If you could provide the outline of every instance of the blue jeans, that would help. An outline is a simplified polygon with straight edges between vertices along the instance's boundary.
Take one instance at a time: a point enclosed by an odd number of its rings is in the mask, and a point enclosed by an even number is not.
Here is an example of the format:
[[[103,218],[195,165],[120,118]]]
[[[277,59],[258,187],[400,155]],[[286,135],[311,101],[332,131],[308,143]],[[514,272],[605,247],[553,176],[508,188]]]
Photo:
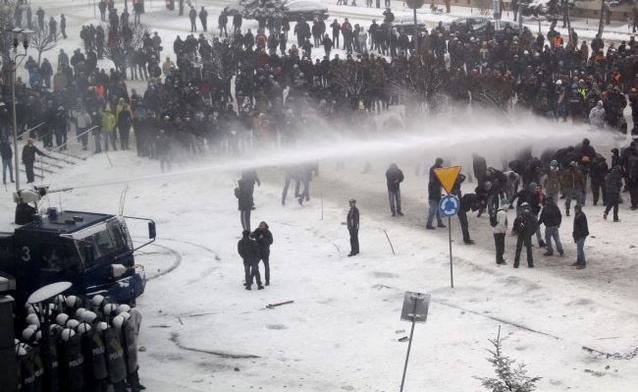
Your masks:
[[[9,170],[10,178],[11,182],[15,181],[14,180],[13,176],[13,172],[12,159],[2,159],[3,173],[3,182],[6,183],[6,175],[7,169]]]
[[[545,229],[545,241],[547,245],[547,253],[553,253],[552,238],[555,242],[558,253],[563,254],[563,248],[562,243],[559,236],[559,230],[558,226],[547,226]]]
[[[400,189],[396,189],[398,190],[388,190],[388,194],[391,213],[393,214],[397,213],[401,213],[401,193]]]
[[[443,224],[443,222],[441,218],[439,207],[439,200],[428,200],[429,206],[427,223],[427,227],[431,227],[433,222],[434,217],[436,216],[437,222],[439,226]]]
[[[581,265],[586,265],[586,263],[584,251],[584,245],[586,238],[587,237],[583,237],[575,239],[577,248],[577,258],[576,262]]]

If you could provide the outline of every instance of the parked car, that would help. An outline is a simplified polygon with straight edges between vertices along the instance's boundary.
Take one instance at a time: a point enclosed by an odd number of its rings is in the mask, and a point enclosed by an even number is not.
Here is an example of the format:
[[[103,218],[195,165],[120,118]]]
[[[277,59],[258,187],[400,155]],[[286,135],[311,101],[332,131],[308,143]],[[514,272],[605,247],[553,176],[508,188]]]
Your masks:
[[[282,13],[291,21],[296,21],[302,17],[306,20],[320,19],[324,20],[329,17],[329,13],[327,7],[319,1],[313,0],[291,0],[284,3]],[[264,8],[263,10],[251,9],[249,13],[245,6],[238,2],[224,8],[224,10],[230,18],[240,13],[244,18],[253,18],[261,12],[263,12],[264,16],[279,12],[277,9],[271,8]]]

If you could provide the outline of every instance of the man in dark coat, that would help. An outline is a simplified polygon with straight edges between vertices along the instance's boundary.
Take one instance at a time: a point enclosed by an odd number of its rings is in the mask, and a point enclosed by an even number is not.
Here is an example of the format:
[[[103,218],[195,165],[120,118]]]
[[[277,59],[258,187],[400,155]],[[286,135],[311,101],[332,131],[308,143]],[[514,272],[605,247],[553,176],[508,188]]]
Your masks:
[[[464,244],[469,245],[475,244],[474,242],[470,237],[468,220],[467,219],[467,213],[471,208],[471,204],[467,206],[464,205],[464,198],[467,202],[468,199],[463,197],[461,188],[461,184],[466,180],[466,176],[462,174],[458,175],[451,193],[456,196],[457,196],[460,202],[460,207],[457,215],[461,227]]]
[[[265,269],[265,285],[269,287],[270,281],[270,270],[269,266],[270,246],[273,242],[273,237],[266,222],[262,221],[259,225],[257,229],[251,233],[250,237],[256,240],[259,250],[259,260],[263,261]],[[257,269],[259,268],[257,265]]]
[[[27,177],[27,183],[33,183],[35,175],[34,171],[35,154],[42,156],[49,157],[36,147],[33,143],[33,138],[28,138],[27,142],[22,151],[22,160],[25,166],[25,170]]]
[[[199,18],[204,32],[207,32],[207,21],[208,13],[202,5],[200,12],[199,13]]]
[[[10,143],[4,135],[0,141],[0,154],[2,159],[3,175],[3,184],[6,184],[6,173],[8,168],[10,176],[10,180],[13,184],[14,181],[12,160],[13,156],[13,152]]]
[[[238,209],[240,212],[240,219],[243,229],[250,231],[250,219],[251,211],[253,207],[253,198],[251,186],[244,179],[238,180],[238,185],[235,189],[235,195],[238,200]]]
[[[481,186],[486,179],[487,175],[487,171],[488,167],[485,158],[473,152],[472,157],[472,161],[473,171],[474,175],[477,180],[479,186]]]
[[[521,206],[521,213],[514,222],[513,227],[514,232],[517,234],[517,239],[514,263],[514,268],[518,268],[523,244],[525,245],[527,256],[528,267],[533,268],[534,266],[531,241],[532,236],[535,234],[538,227],[538,222],[528,202],[524,202]]]
[[[192,5],[191,8],[189,12],[189,16],[191,27],[191,32],[195,32],[197,31],[196,22],[197,16],[198,14],[196,10]]]
[[[440,158],[436,158],[435,164],[430,168],[429,172],[428,195],[429,208],[426,229],[434,230],[433,221],[436,215],[437,223],[439,228],[446,228],[442,221],[439,209],[439,204],[441,197],[442,187],[438,178],[435,173],[435,169],[442,167],[443,159],[439,157]]]
[[[586,239],[589,234],[587,219],[585,214],[582,210],[582,206],[578,204],[574,208],[575,213],[573,225],[573,230],[572,235],[577,247],[577,261],[571,265],[577,267],[577,269],[582,269],[586,268],[586,261],[584,251],[584,244]]]
[[[244,230],[242,233],[242,239],[239,240],[237,244],[238,253],[243,260],[245,275],[245,281],[244,285],[246,290],[250,290],[253,282],[253,278],[255,279],[260,291],[264,288],[262,284],[258,266],[259,256],[259,248],[257,242],[251,239],[249,230]]]
[[[401,210],[401,197],[400,184],[404,179],[403,172],[399,169],[395,163],[392,163],[386,172],[387,185],[390,208],[392,216],[402,216],[404,215]]]
[[[606,208],[603,216],[606,220],[609,212],[613,207],[613,218],[614,222],[619,222],[618,212],[620,197],[620,193],[622,186],[622,175],[620,166],[614,166],[610,172],[605,176],[605,190],[607,199]]]
[[[540,213],[539,224],[545,224],[545,239],[547,250],[544,254],[544,256],[553,256],[552,238],[555,242],[557,251],[563,257],[564,252],[561,240],[559,234],[559,229],[562,219],[562,214],[559,207],[557,206],[553,197],[549,195],[546,200],[546,204]]]
[[[352,198],[349,202],[350,209],[347,215],[347,226],[350,236],[350,240],[351,250],[347,257],[356,256],[359,252],[359,243],[358,239],[359,223],[359,211],[356,205],[356,200]]]

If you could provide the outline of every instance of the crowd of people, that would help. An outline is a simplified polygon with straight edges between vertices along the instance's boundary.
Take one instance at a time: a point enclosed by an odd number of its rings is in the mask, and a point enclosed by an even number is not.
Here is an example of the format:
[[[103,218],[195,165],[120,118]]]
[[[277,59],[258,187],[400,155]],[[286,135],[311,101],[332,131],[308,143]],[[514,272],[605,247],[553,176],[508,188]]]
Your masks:
[[[408,125],[422,117],[424,109],[433,114],[449,107],[478,106],[504,112],[515,106],[548,117],[627,131],[623,111],[629,103],[633,117],[638,117],[635,56],[638,47],[633,37],[617,46],[598,37],[590,42],[579,43],[575,30],[564,38],[551,26],[547,34],[534,36],[527,28],[520,31],[509,25],[499,31],[490,26],[476,34],[470,25],[440,25],[415,37],[394,26],[391,9],[385,10],[382,23],[372,22],[368,28],[335,19],[328,27],[323,20],[314,20],[311,25],[302,18],[291,27],[290,20],[270,18],[260,19],[256,31],[242,28],[241,18],[233,18],[233,28],[228,35],[225,25],[219,24],[220,35],[189,34],[183,41],[179,35],[173,43],[174,63],[169,54],[162,63],[162,38],[146,30],[141,46],[130,54],[124,69],[98,69],[97,62],[128,25],[128,16],[107,3],[109,25],[83,26],[80,35],[85,48],[75,50],[71,57],[61,49],[56,62],[27,60],[28,82],[17,81],[19,130],[28,130],[48,147],[61,146],[68,140],[66,133],[85,111],[91,118],[82,129],[90,129],[97,144],[121,139],[121,148],[127,148],[131,127],[134,131],[139,155],[153,158],[183,156],[202,153],[208,145],[213,151],[235,153],[245,148],[247,143],[294,143],[302,134],[316,132],[304,124],[317,123],[349,126],[363,123],[368,131],[377,128],[373,116],[392,105],[405,104]],[[139,93],[126,87],[127,69],[132,79],[147,80],[146,90]],[[2,83],[2,96],[7,98],[9,83]],[[10,122],[3,121],[2,133],[7,134]],[[0,117],[10,118],[6,106]],[[290,35],[296,36],[296,43],[289,43]],[[322,46],[324,56],[315,54]],[[340,46],[345,52],[333,53]]]
[[[228,15],[221,11],[215,33],[195,35],[198,16],[203,29],[208,31],[206,10],[191,8],[191,35],[177,37],[164,61],[161,35],[144,30],[140,45],[128,55],[123,68],[101,69],[96,66],[116,40],[135,33],[126,11],[119,15],[113,3],[101,1],[99,7],[106,25],[84,25],[79,34],[84,47],[76,49],[71,57],[61,49],[55,62],[45,58],[40,64],[30,57],[24,64],[29,73],[29,81],[16,80],[18,133],[27,131],[47,148],[64,148],[69,139],[66,133],[74,127],[84,149],[88,149],[91,133],[96,153],[113,148],[129,149],[132,132],[138,155],[160,160],[162,170],[170,170],[171,162],[209,151],[218,154],[237,154],[252,146],[292,145],[301,138],[317,136],[316,124],[342,129],[357,128],[369,133],[378,130],[374,117],[392,105],[405,105],[406,126],[448,108],[478,107],[501,113],[517,108],[559,121],[588,122],[594,127],[627,131],[624,109],[629,103],[633,119],[638,118],[638,84],[635,58],[638,48],[633,36],[617,45],[597,37],[589,43],[581,40],[573,29],[564,37],[551,25],[545,36],[507,24],[497,31],[491,24],[477,32],[468,24],[439,25],[416,36],[396,25],[390,7],[367,27],[344,20],[291,21],[286,18],[260,18],[256,29],[244,25],[240,14],[232,17],[232,29],[227,29]],[[558,151],[556,159],[565,172],[561,180],[567,200],[567,214],[572,198],[580,205],[583,185],[566,186],[567,178],[579,183],[578,175],[569,175],[573,162],[585,168],[591,181],[594,203],[607,194],[599,156],[573,157],[573,151]],[[540,182],[530,167],[550,169],[549,162],[528,157],[510,167],[526,187]],[[635,172],[628,157],[619,164],[632,198],[632,207],[636,207]],[[300,203],[309,199],[307,188],[314,169],[304,167],[301,177],[305,192],[294,192]],[[499,207],[485,187],[474,194],[491,212]],[[1,134],[8,135],[11,116],[5,104],[0,106]],[[127,70],[131,78],[147,81],[144,92],[127,87]],[[9,96],[10,83],[3,79],[0,86],[4,100]],[[401,216],[400,202],[395,189],[393,212]],[[508,198],[514,197],[517,188],[510,183]],[[430,214],[427,228],[434,228],[434,215]],[[300,178],[295,171],[287,179]],[[281,199],[285,205],[287,185]]]

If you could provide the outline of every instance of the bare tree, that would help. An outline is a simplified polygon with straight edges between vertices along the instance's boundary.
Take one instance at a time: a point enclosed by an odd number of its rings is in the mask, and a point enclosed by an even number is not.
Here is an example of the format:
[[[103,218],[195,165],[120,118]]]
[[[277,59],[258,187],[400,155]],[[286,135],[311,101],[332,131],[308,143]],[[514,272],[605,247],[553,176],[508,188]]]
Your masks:
[[[112,31],[110,25],[106,30],[104,48],[104,53],[105,57],[113,62],[117,71],[124,75],[129,67],[133,65],[133,57],[135,53],[143,48],[143,42],[146,34],[150,34],[150,30],[146,25],[140,24],[136,25],[129,23],[121,25],[117,31]]]
[[[332,75],[332,82],[344,92],[353,108],[357,107],[360,101],[366,101],[384,88],[385,77],[383,68],[379,68],[375,65],[370,64],[363,66],[359,63],[351,62],[346,62],[341,68]]]
[[[57,45],[57,41],[62,39],[62,34],[58,32],[55,33],[55,35],[51,34],[49,29],[48,24],[45,24],[41,30],[36,23],[34,32],[31,36],[30,46],[35,49],[38,53],[38,57],[37,62],[40,66],[41,58],[42,54],[53,49]]]

